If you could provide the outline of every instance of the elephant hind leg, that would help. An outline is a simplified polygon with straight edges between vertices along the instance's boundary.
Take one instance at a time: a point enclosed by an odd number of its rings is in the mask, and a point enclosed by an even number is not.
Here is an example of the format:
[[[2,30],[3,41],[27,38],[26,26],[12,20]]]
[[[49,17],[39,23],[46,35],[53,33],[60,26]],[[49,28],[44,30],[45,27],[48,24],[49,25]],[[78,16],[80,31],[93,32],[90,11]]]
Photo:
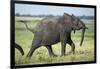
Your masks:
[[[55,55],[52,49],[51,45],[46,45],[44,46],[48,49],[50,57],[51,56],[58,56],[56,55]]]
[[[21,46],[15,43],[15,48],[16,48],[20,51],[23,56],[24,54],[24,52]]]
[[[37,40],[33,40],[32,43],[32,45],[27,55],[27,57],[31,58],[32,55],[35,50],[40,47],[40,42],[42,41],[35,39]]]
[[[31,58],[31,57],[33,53],[39,46],[31,46],[31,47],[27,55],[27,57]]]

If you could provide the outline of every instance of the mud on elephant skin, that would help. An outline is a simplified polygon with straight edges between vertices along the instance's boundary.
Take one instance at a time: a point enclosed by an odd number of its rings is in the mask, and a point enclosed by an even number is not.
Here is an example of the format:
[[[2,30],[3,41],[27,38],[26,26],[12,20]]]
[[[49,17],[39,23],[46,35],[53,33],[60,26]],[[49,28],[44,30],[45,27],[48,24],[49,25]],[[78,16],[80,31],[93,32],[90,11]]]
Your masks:
[[[82,35],[80,45],[82,45],[84,39],[85,29],[87,28],[83,22],[78,18],[72,14],[73,15],[70,15],[66,13],[64,13],[62,17],[56,18],[45,18],[40,21],[37,25],[35,29],[32,29],[28,27],[27,23],[21,20],[20,21],[21,23],[22,21],[25,25],[27,29],[33,33],[34,33],[34,37],[32,43],[32,45],[28,54],[27,53],[27,57],[31,57],[34,51],[41,46],[45,46],[48,50],[50,56],[55,56],[55,55],[52,49],[52,45],[57,43],[60,42],[61,42],[62,49],[61,50],[61,56],[64,56],[65,54],[66,46],[67,42],[71,47],[71,53],[72,51],[74,55],[75,51],[75,45],[72,40],[71,37],[71,32],[74,31],[74,34],[76,30],[78,30],[82,29]],[[52,34],[54,35],[51,35]]]

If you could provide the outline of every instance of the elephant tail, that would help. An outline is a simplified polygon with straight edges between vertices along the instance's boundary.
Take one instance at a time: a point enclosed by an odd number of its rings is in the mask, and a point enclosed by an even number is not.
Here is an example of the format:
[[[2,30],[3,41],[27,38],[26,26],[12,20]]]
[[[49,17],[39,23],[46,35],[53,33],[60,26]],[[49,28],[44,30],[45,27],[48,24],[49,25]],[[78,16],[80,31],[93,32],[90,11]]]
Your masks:
[[[20,22],[24,23],[27,29],[28,30],[33,33],[34,33],[34,29],[29,28],[27,24],[29,22],[27,21],[21,20],[17,21]]]
[[[23,56],[24,54],[24,52],[21,46],[15,43],[15,48],[17,48],[20,52]]]

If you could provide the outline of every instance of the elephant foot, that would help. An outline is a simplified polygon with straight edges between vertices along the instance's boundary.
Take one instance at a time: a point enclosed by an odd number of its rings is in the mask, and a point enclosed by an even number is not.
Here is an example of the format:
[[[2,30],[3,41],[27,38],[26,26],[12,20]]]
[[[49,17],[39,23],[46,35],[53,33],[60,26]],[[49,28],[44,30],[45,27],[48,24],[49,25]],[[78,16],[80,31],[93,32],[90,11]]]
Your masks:
[[[66,54],[67,55],[73,54],[74,56],[75,52],[76,51],[71,51]]]
[[[29,61],[31,58],[32,57],[26,56],[26,57]]]
[[[49,56],[57,57],[57,55],[55,54],[53,54]]]
[[[26,57],[29,59],[31,59],[31,57],[28,53]]]
[[[53,56],[56,57],[58,56],[54,54]]]
[[[59,57],[65,56],[67,54],[63,54]]]

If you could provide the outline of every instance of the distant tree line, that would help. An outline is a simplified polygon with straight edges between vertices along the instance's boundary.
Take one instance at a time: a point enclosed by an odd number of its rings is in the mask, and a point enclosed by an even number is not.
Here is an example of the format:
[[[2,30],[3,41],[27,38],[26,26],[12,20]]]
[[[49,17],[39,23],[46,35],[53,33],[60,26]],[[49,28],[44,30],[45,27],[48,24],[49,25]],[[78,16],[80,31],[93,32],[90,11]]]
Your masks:
[[[81,19],[94,19],[94,16],[86,16],[82,15],[84,16],[77,16]]]
[[[62,17],[60,15],[56,15],[56,16],[49,14],[51,15],[34,15],[26,14],[22,14],[16,13],[15,16],[22,17],[41,17],[39,18],[44,17],[49,17],[47,18],[56,17]],[[84,16],[76,16],[79,17],[81,19],[94,19],[94,16],[88,16],[82,15]]]

